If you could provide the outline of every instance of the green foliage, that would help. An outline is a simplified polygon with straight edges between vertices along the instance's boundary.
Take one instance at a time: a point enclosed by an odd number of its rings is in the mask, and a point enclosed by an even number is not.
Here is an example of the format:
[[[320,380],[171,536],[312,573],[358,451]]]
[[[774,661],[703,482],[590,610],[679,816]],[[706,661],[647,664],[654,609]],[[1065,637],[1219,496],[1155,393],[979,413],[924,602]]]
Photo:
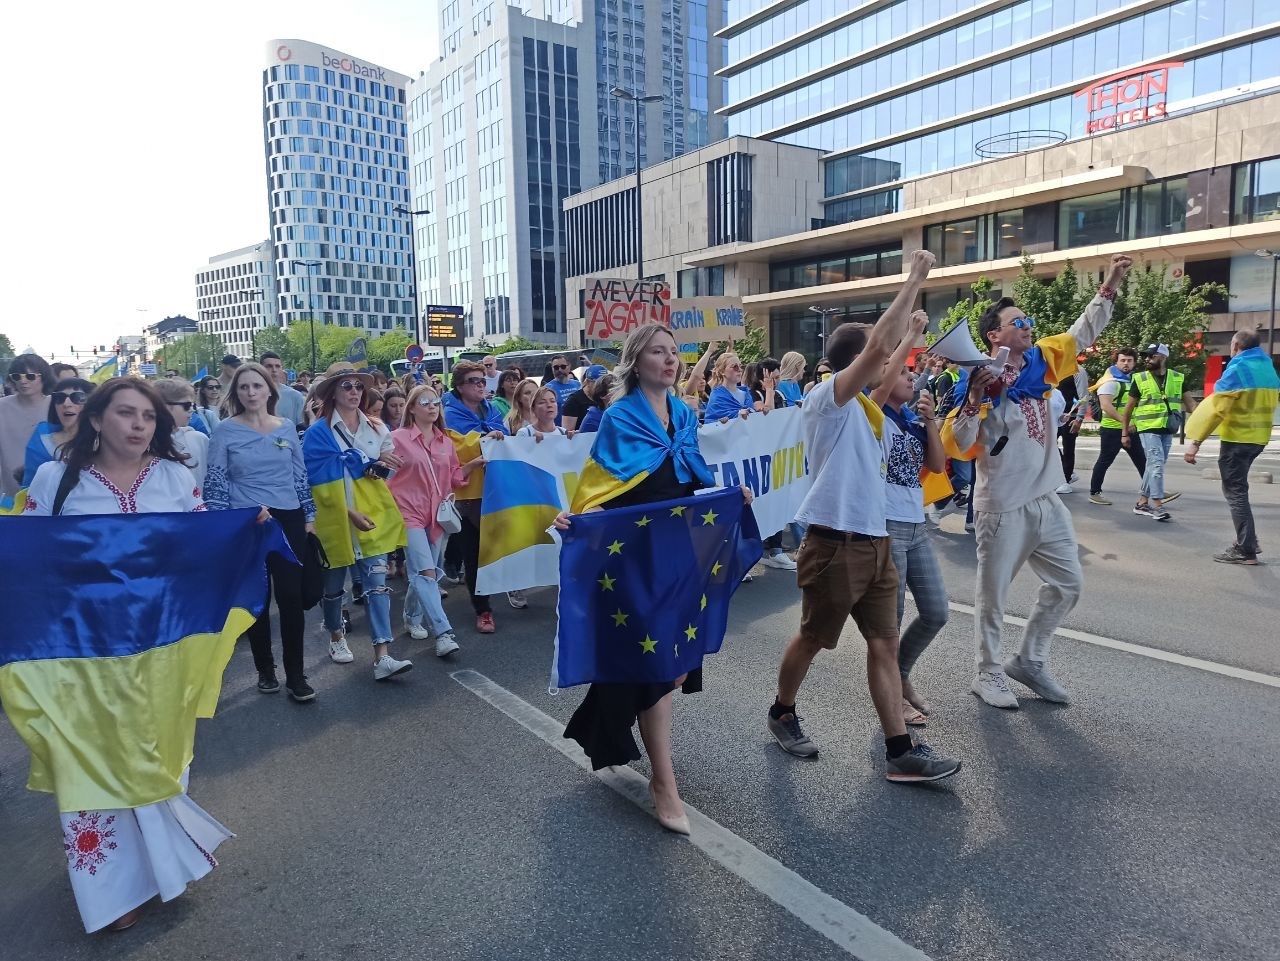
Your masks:
[[[193,379],[196,373],[203,367],[213,374],[218,374],[220,361],[227,351],[222,339],[218,334],[193,333],[166,345],[157,351],[154,359],[160,369],[170,368],[178,370],[186,379]]]
[[[535,342],[521,336],[517,335],[494,347],[482,347],[478,343],[475,349],[485,349],[496,356],[506,353],[516,351],[542,350],[546,349],[546,345]]]
[[[403,360],[405,350],[414,340],[407,331],[396,330],[386,333],[379,337],[368,342],[367,347],[367,362],[370,367],[377,367],[388,373],[390,372],[390,365],[393,360]]]
[[[982,341],[978,331],[978,322],[983,314],[992,304],[991,293],[995,284],[986,277],[981,277],[970,286],[972,294],[970,299],[960,301],[950,307],[938,325],[938,332],[926,331],[926,344],[931,345],[942,335],[950,331],[957,324],[963,322],[969,325],[975,344],[981,345]]]
[[[1084,285],[1088,282],[1080,276],[1071,261],[1067,261],[1052,281],[1045,283],[1034,275],[1034,260],[1029,256],[1023,256],[1021,275],[1013,282],[1011,295],[1020,309],[1035,321],[1035,335],[1036,339],[1066,332],[1079,317],[1096,292],[1096,287]]]
[[[269,351],[279,354],[286,368],[296,368],[290,355],[292,346],[286,333],[282,328],[272,326],[257,331],[253,339],[254,353],[254,360]]]
[[[732,348],[744,365],[762,360],[768,356],[765,327],[749,314],[744,320],[745,336],[733,343]],[[705,350],[705,344],[700,346],[700,350]]]
[[[0,333],[0,358],[6,358],[13,357],[15,352],[11,340],[7,335]]]

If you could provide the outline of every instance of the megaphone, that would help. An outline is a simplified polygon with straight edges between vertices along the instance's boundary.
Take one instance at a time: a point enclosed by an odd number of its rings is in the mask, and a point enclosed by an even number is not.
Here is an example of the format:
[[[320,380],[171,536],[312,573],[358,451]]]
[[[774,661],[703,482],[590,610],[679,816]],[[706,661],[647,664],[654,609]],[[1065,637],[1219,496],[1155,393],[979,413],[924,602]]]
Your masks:
[[[992,358],[977,347],[973,340],[968,321],[961,320],[928,348],[930,353],[942,356],[964,367],[976,367],[992,363]]]

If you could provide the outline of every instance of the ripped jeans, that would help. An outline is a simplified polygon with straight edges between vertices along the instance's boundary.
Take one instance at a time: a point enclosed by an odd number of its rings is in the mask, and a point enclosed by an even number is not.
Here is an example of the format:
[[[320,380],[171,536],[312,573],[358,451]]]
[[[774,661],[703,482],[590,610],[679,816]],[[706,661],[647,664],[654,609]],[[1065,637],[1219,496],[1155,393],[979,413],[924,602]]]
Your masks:
[[[408,590],[406,594],[404,606],[404,619],[409,626],[420,627],[424,620],[435,637],[453,631],[442,606],[438,581],[443,553],[449,535],[444,535],[433,546],[425,529],[408,527],[406,549]],[[431,571],[431,577],[425,575],[423,571]]]
[[[362,582],[366,599],[365,608],[373,644],[390,644],[394,638],[391,625],[390,589],[386,587],[387,555],[378,556],[357,558],[355,564],[350,567],[330,569],[326,575],[322,605],[324,626],[331,634],[341,632],[343,628],[342,611],[347,574]]]

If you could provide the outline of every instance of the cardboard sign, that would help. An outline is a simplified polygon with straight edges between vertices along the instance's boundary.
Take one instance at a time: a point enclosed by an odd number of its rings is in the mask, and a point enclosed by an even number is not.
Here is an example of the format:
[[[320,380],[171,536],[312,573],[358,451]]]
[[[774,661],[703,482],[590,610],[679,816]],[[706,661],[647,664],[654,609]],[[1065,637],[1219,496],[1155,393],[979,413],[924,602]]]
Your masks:
[[[637,327],[650,321],[669,326],[671,291],[670,285],[663,281],[640,281],[615,278],[589,278],[586,283],[584,302],[586,324],[585,336],[596,340],[620,340]]]
[[[716,341],[722,342],[738,340],[745,336],[745,314],[742,299],[737,297],[696,297],[670,300],[669,325],[678,342],[685,343]]]
[[[461,347],[466,345],[466,334],[463,306],[428,305],[425,312],[426,320],[426,340],[429,345],[444,347]]]

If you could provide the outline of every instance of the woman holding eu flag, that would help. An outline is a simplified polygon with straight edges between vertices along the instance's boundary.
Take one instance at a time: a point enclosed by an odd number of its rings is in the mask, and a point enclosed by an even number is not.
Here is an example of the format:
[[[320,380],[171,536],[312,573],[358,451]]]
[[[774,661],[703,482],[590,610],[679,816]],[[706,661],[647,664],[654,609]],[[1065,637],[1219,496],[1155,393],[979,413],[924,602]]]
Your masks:
[[[583,513],[688,497],[715,482],[698,446],[698,416],[672,392],[682,371],[676,342],[668,329],[650,322],[633,330],[626,340],[615,376],[613,399],[604,414],[587,467],[573,498],[571,513]],[[702,670],[697,669],[666,683],[594,683],[567,726],[565,736],[577,741],[591,759],[593,769],[626,764],[641,757],[630,730],[637,721],[652,768],[650,789],[659,823],[672,832],[688,834],[690,829],[675,779],[671,749],[672,692],[696,693],[702,689]],[[556,519],[556,527],[567,530],[572,521],[566,513]],[[561,590],[574,590],[567,583]]]

